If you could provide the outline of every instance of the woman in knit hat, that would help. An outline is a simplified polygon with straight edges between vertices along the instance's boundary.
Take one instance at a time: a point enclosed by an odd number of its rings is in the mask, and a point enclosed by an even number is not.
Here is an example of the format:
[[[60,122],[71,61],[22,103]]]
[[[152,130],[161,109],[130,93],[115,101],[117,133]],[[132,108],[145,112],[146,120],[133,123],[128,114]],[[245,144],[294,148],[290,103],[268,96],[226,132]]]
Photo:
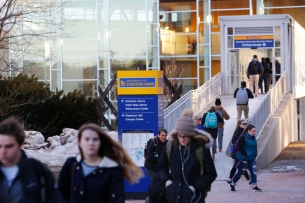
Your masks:
[[[212,146],[213,140],[209,133],[196,129],[192,118],[194,113],[191,109],[186,109],[182,111],[182,116],[177,120],[175,128],[171,134],[172,141],[170,139],[162,153],[158,163],[158,173],[160,178],[164,183],[166,187],[166,194],[167,202],[194,202],[203,203],[213,181],[216,179],[217,175],[214,163],[211,157],[209,148]]]

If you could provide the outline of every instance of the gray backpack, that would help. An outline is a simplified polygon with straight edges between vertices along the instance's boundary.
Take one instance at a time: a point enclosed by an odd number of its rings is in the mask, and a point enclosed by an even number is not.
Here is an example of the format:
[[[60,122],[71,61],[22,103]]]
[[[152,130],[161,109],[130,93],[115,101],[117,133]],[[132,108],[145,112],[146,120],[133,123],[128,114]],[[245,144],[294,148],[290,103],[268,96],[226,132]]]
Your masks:
[[[244,105],[248,103],[248,94],[246,90],[246,88],[239,88],[238,92],[237,90],[236,99],[236,103],[239,104],[243,105],[244,103]]]

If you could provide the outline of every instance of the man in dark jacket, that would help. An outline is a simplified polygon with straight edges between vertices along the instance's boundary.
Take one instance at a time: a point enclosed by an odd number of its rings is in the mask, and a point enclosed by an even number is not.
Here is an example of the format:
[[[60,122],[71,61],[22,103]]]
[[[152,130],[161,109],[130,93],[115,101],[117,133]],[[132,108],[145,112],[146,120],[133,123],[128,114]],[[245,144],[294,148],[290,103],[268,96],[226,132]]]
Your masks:
[[[49,203],[55,203],[59,202],[58,195],[55,187],[55,181],[51,172],[37,160],[28,158],[21,148],[25,138],[25,135],[23,129],[18,121],[14,118],[9,118],[0,123],[0,195],[1,199],[0,202],[11,203],[40,203],[44,202]]]
[[[162,151],[167,142],[167,130],[165,129],[160,129],[158,132],[158,136],[154,138],[153,139],[149,144],[147,147],[147,157],[146,157],[144,165],[146,169],[146,171],[151,180],[156,177],[158,177],[157,164]]]
[[[252,60],[249,64],[247,70],[247,76],[249,80],[250,78],[250,89],[255,95],[256,98],[258,94],[259,82],[259,77],[262,72],[262,65],[258,60],[257,55],[253,55],[253,59]]]
[[[237,120],[239,120],[241,119],[242,111],[244,112],[245,118],[246,119],[250,116],[248,115],[249,111],[249,107],[248,104],[249,98],[251,99],[255,98],[254,97],[251,91],[247,88],[246,87],[246,82],[244,81],[241,82],[241,87],[236,89],[234,93],[234,98],[236,98],[237,110]]]
[[[160,129],[158,132],[158,136],[157,136],[151,141],[147,147],[147,157],[146,157],[144,165],[146,169],[146,171],[151,180],[150,189],[149,188],[150,196],[151,197],[146,198],[146,203],[149,202],[154,202],[154,195],[153,194],[158,191],[152,191],[157,189],[157,187],[160,188],[158,185],[159,182],[158,177],[157,165],[159,158],[161,155],[163,149],[167,142],[167,130],[165,129]],[[160,193],[158,193],[158,196],[160,196]],[[155,201],[155,202],[159,202],[160,203],[160,201]]]

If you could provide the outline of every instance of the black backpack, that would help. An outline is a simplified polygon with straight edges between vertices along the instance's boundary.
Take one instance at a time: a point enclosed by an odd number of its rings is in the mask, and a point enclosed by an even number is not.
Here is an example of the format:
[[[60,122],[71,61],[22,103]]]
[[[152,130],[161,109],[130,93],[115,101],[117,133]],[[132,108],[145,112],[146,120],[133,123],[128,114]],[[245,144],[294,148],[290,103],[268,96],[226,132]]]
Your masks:
[[[259,74],[259,66],[258,62],[254,61],[252,61],[252,63],[250,67],[250,74]]]
[[[147,156],[147,149],[151,141],[155,142],[154,143],[154,147],[156,147],[158,143],[157,136],[153,138],[152,138],[147,141],[147,143],[145,143],[144,152],[144,158],[148,157]]]

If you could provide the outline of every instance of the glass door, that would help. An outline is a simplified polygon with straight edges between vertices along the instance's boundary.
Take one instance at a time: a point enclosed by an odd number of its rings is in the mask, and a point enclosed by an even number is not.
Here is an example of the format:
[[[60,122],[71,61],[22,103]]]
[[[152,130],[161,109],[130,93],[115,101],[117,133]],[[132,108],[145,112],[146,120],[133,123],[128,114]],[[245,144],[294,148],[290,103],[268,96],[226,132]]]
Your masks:
[[[238,50],[230,50],[229,53],[229,87],[229,94],[234,94],[235,89],[237,88],[239,84],[238,83],[239,80],[237,76],[238,72]]]

